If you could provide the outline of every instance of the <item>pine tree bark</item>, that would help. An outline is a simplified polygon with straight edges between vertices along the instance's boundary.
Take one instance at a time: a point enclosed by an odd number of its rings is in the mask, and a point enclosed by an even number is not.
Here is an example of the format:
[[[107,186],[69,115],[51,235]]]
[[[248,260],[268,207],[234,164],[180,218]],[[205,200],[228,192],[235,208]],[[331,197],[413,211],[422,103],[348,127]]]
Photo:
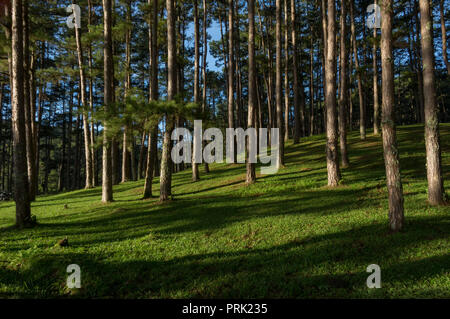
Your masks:
[[[255,26],[254,17],[255,5],[254,0],[248,0],[248,21],[249,25],[248,44],[248,60],[249,66],[248,81],[248,111],[247,128],[255,128],[255,119],[257,99],[256,93],[256,74],[255,51]],[[247,185],[255,183],[256,179],[255,168],[255,163],[251,163],[249,154],[250,150],[253,146],[251,143],[256,143],[256,141],[252,141],[247,135],[246,140],[247,140],[246,165],[246,183]]]
[[[27,169],[25,120],[24,115],[24,97],[23,52],[23,33],[22,4],[22,0],[11,0],[12,12],[12,29],[11,40],[12,45],[11,54],[11,71],[12,94],[11,98],[12,116],[13,152],[14,172],[14,197],[16,204],[16,226],[20,228],[32,225],[30,203],[28,178]]]
[[[113,66],[112,45],[112,0],[103,0],[104,24],[104,104],[106,113],[108,112],[110,104],[113,100],[113,76],[112,72],[114,65]],[[109,202],[113,201],[112,178],[112,173],[111,142],[109,136],[108,137],[109,125],[108,120],[106,120],[103,126],[103,152],[102,185],[102,202]]]
[[[338,138],[337,118],[336,95],[336,37],[335,4],[334,0],[328,0],[327,5],[328,9],[327,16],[327,58],[325,62],[326,86],[326,113],[327,119],[326,123],[327,141],[326,147],[328,179],[328,186],[333,187],[338,186],[340,178],[339,158],[337,146]]]
[[[381,0],[381,48],[382,70],[382,121],[381,119],[384,158],[386,173],[386,181],[388,190],[389,202],[389,221],[390,229],[394,232],[401,230],[404,222],[403,192],[400,171],[399,159],[394,114],[394,81],[393,58],[392,24],[393,18],[393,7],[392,0]]]
[[[445,195],[442,175],[441,160],[441,154],[439,128],[438,110],[436,99],[435,85],[434,64],[433,25],[432,17],[429,0],[419,0],[420,10],[421,40],[422,57],[423,61],[424,104],[425,126],[425,136],[428,189],[428,200],[431,205],[441,205],[445,203],[444,195]]]
[[[341,161],[341,165],[344,169],[349,166],[349,162],[347,150],[347,119],[348,97],[348,76],[347,72],[348,62],[348,54],[346,45],[347,35],[346,17],[347,18],[346,0],[342,0],[341,3],[340,32],[340,75],[339,104],[339,130]]]

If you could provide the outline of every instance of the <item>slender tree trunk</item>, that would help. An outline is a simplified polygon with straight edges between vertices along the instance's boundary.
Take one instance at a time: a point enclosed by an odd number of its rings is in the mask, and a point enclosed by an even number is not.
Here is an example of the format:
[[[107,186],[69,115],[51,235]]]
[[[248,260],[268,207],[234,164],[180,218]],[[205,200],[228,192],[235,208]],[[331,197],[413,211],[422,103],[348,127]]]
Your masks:
[[[373,123],[374,131],[374,135],[379,135],[379,119],[380,113],[379,115],[380,109],[378,93],[378,75],[377,52],[377,46],[376,42],[377,34],[377,27],[373,28],[373,34],[374,38],[372,51],[373,61],[373,87],[374,109],[374,125]],[[376,4],[376,0],[375,0],[375,4]]]
[[[251,128],[255,127],[255,119],[257,98],[256,93],[256,74],[255,51],[255,28],[254,17],[255,5],[254,0],[248,0],[248,18],[249,24],[248,55],[249,71],[248,75],[249,79],[248,94],[248,112],[247,127]],[[247,169],[246,180],[246,184],[253,184],[256,180],[255,167],[255,163],[251,163],[250,154],[249,156],[250,151],[255,145],[250,144],[257,142],[247,136],[246,169]]]
[[[282,63],[282,41],[281,37],[282,37],[281,31],[282,27],[282,7],[281,0],[276,0],[276,104],[277,126],[279,129],[279,135],[278,148],[279,154],[277,163],[277,167],[280,168],[284,166],[284,136],[283,117],[282,94],[282,69],[281,71]]]
[[[228,0],[228,22],[229,26],[228,35],[228,128],[234,128],[234,75],[234,67],[235,69],[234,60],[234,25],[234,0]],[[236,147],[234,147],[235,151],[233,155],[233,162],[237,161],[236,160]]]
[[[199,37],[200,37],[199,30],[198,4],[198,0],[194,0],[194,36],[195,40],[194,41],[195,45],[194,51],[195,49],[194,70],[194,102],[199,104],[199,92],[200,88],[199,73],[199,58],[200,60],[199,49],[200,44]],[[198,165],[195,156],[192,156],[192,180],[195,182],[200,179]],[[194,151],[198,144],[203,142],[199,141],[194,137],[193,145]]]
[[[204,113],[206,111],[207,103],[207,74],[206,70],[207,62],[208,47],[207,34],[207,4],[206,0],[203,0],[203,61],[202,76],[203,80],[202,101],[202,109]],[[205,173],[209,173],[209,164],[205,162],[204,167]],[[204,146],[206,145],[206,141],[204,141]]]
[[[92,47],[89,42],[88,49],[88,56],[89,78],[89,104],[91,115],[91,119],[90,126],[91,124],[90,135],[90,142],[91,146],[90,153],[91,151],[92,173],[92,186],[97,186],[98,184],[96,164],[95,151],[95,139],[94,116],[94,109],[93,102],[94,98],[93,93],[93,89],[92,58],[93,60],[92,53]],[[92,33],[91,32],[90,28],[92,24],[92,4],[91,0],[88,0],[88,29],[89,29],[88,33]]]
[[[365,102],[361,72],[359,61],[357,46],[356,37],[354,11],[354,0],[351,0],[350,3],[351,27],[351,33],[353,45],[354,64],[356,72],[359,98],[360,116],[360,136],[363,141],[366,137],[366,127],[365,120],[366,116],[365,113],[366,111]]]
[[[129,92],[131,88],[131,73],[130,69],[131,65],[131,31],[130,27],[131,21],[131,0],[127,0],[126,19],[128,26],[125,35],[125,45],[126,49],[125,60],[126,64],[125,77],[125,100],[127,99]],[[130,180],[130,170],[133,165],[131,161],[132,155],[130,151],[131,145],[128,144],[131,138],[132,138],[129,134],[129,123],[126,123],[124,127],[123,136],[122,161],[122,176],[121,181],[122,183],[126,182]]]
[[[93,188],[92,181],[92,171],[93,173],[90,139],[90,131],[88,115],[88,106],[86,94],[86,84],[84,66],[83,52],[81,40],[81,28],[74,27],[75,31],[77,50],[78,64],[80,76],[81,105],[83,116],[84,139],[85,151],[86,178],[85,185],[85,189]],[[72,1],[75,3],[77,1]]]
[[[104,97],[105,111],[108,112],[110,104],[113,100],[113,80],[114,82],[112,71],[114,66],[112,52],[112,0],[103,0],[104,24]],[[103,126],[104,137],[103,138],[103,152],[102,191],[102,202],[110,202],[113,200],[112,179],[112,170],[111,147],[110,139],[108,135],[109,124],[106,120]]]
[[[289,136],[289,97],[290,93],[289,84],[289,71],[288,73],[289,68],[288,63],[289,65],[289,39],[288,34],[289,34],[288,11],[287,0],[284,0],[284,46],[285,62],[284,77],[285,95],[284,99],[285,105],[285,111],[284,124],[285,128],[284,135],[284,140],[288,142]]]
[[[424,101],[425,129],[425,137],[427,168],[428,192],[428,200],[431,205],[443,205],[445,200],[444,195],[445,195],[442,175],[441,160],[441,154],[439,128],[438,110],[436,99],[435,85],[434,64],[433,25],[431,9],[429,0],[419,0],[420,10],[421,40],[421,44],[423,63]]]
[[[440,20],[441,26],[442,42],[442,46],[443,58],[445,65],[446,66],[448,75],[450,75],[450,61],[448,60],[447,49],[447,38],[445,22],[444,15],[444,0],[440,0]]]
[[[348,62],[348,54],[346,45],[347,35],[346,17],[347,18],[346,0],[342,0],[341,3],[340,32],[340,78],[339,101],[339,130],[341,161],[341,165],[344,169],[349,166],[349,161],[347,151],[347,126],[348,88],[348,76],[347,72]]]
[[[168,101],[173,100],[175,96],[176,84],[176,44],[175,21],[175,17],[174,0],[166,0],[167,20],[168,53],[168,61],[167,66],[168,70],[167,97]],[[173,116],[169,114],[166,114],[166,119],[164,136],[163,141],[163,147],[161,163],[160,190],[160,201],[168,201],[171,194],[171,180],[172,182],[171,170],[172,162],[170,158],[171,136],[173,128]]]
[[[148,0],[148,4],[152,6],[152,13],[151,18],[149,21],[149,34],[150,62],[149,60],[150,68],[150,101],[156,101],[158,98],[158,44],[157,40],[158,28],[158,0]],[[154,173],[157,168],[155,164],[157,160],[157,145],[158,131],[157,124],[154,124],[149,131],[148,144],[145,179],[143,198],[145,199],[152,197],[152,184]]]
[[[326,150],[327,158],[328,186],[334,187],[338,186],[340,178],[340,174],[338,152],[337,146],[338,136],[337,121],[336,98],[336,37],[335,4],[334,0],[328,0],[327,33],[327,56],[325,70],[326,68],[326,96],[327,126],[326,124],[327,138]]]
[[[25,119],[24,116],[24,97],[23,52],[23,37],[22,4],[22,0],[11,0],[12,10],[12,48],[11,52],[12,60],[12,71],[11,75],[12,83],[12,96],[11,100],[12,116],[13,153],[14,169],[14,194],[16,205],[16,226],[20,228],[32,225],[27,170]]]
[[[314,88],[314,51],[313,34],[313,30],[311,26],[310,49],[310,136],[314,135],[315,127],[315,123],[314,98],[315,91]]]
[[[292,68],[293,76],[293,86],[294,86],[293,90],[294,98],[293,96],[294,108],[294,129],[293,144],[299,144],[300,134],[299,101],[299,91],[298,93],[299,87],[298,71],[297,42],[297,34],[296,11],[295,0],[290,0],[291,10],[290,15],[291,13],[291,34],[292,48],[293,70]]]
[[[402,228],[404,220],[403,194],[399,162],[394,114],[394,82],[393,59],[392,23],[393,19],[393,7],[392,0],[381,0],[381,48],[382,70],[382,134],[386,175],[386,180],[389,198],[389,219],[390,229],[395,232]]]
[[[29,33],[29,22],[28,9],[29,5],[28,0],[22,0],[22,12],[23,34],[23,73],[24,105],[25,130],[26,138],[26,150],[27,166],[29,193],[29,197],[30,201],[34,201],[36,195],[34,191],[35,177],[35,156],[32,132],[32,119],[30,97],[30,81],[29,83],[30,68]]]

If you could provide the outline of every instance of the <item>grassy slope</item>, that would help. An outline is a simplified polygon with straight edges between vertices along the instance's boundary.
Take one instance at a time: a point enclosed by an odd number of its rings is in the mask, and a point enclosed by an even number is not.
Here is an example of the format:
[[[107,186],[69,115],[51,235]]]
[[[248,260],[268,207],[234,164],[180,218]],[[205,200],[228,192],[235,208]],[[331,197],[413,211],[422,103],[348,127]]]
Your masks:
[[[343,171],[343,184],[337,189],[327,189],[323,135],[305,139],[298,145],[288,144],[286,151],[287,166],[276,175],[260,177],[255,185],[244,188],[245,169],[242,165],[213,164],[211,175],[202,174],[200,183],[191,183],[190,170],[174,175],[173,189],[175,201],[160,205],[156,199],[145,201],[139,200],[143,185],[141,181],[115,186],[115,202],[106,206],[100,203],[101,189],[85,190],[38,198],[31,208],[41,224],[35,229],[18,231],[7,227],[14,223],[13,202],[0,203],[0,297],[54,297],[59,296],[148,298],[173,297],[450,297],[450,267],[449,246],[450,222],[449,207],[434,208],[427,205],[423,130],[421,126],[399,127],[398,132],[405,199],[406,223],[404,231],[392,236],[387,231],[387,196],[380,138],[369,136],[366,141],[360,141],[356,132],[349,136],[351,166]],[[65,286],[67,264],[80,264],[82,275],[82,289],[72,291]],[[450,125],[441,125],[444,173],[447,181],[450,177]],[[366,267],[373,263],[381,265],[382,289],[367,289],[366,284]],[[67,236],[71,245],[64,249],[54,243]],[[154,184],[155,194],[159,185]]]

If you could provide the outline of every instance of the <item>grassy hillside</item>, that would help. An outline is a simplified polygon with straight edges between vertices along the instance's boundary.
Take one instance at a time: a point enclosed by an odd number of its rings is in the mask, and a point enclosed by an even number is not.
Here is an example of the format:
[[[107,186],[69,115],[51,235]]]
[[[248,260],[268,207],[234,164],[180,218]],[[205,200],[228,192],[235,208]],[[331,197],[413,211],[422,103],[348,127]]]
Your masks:
[[[356,131],[349,136],[350,167],[343,171],[343,184],[336,189],[327,189],[324,135],[303,139],[301,144],[293,146],[289,141],[286,150],[286,167],[276,175],[259,177],[257,183],[249,187],[244,187],[245,165],[214,164],[209,175],[205,175],[200,167],[202,181],[192,184],[190,171],[175,174],[173,184],[174,201],[159,205],[157,198],[145,201],[140,200],[144,181],[126,183],[114,187],[115,202],[107,205],[100,203],[101,188],[40,197],[32,206],[32,212],[37,216],[39,227],[18,231],[10,227],[14,222],[14,202],[0,203],[0,297],[117,297],[122,298],[289,297],[300,298],[335,297],[377,298],[392,297],[450,297],[450,207],[428,207],[426,199],[425,150],[423,143],[423,126],[398,127],[406,222],[403,232],[392,235],[388,232],[387,215],[388,211],[381,138],[369,135],[366,141],[360,141]],[[441,125],[442,152],[446,186],[450,190],[450,125]],[[82,289],[66,289],[66,266],[77,263],[81,268]],[[368,289],[366,285],[366,266],[377,263],[381,268],[382,289]],[[67,236],[69,247],[59,247],[56,243]],[[155,183],[154,194],[158,193],[159,185]]]

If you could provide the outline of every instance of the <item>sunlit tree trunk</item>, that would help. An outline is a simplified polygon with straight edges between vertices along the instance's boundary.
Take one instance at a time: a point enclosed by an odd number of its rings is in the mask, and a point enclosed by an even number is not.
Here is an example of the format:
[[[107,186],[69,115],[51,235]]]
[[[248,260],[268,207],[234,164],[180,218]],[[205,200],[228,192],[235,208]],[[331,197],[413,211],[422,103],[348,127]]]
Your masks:
[[[104,24],[104,99],[105,111],[108,112],[110,105],[113,100],[113,76],[112,71],[114,66],[112,52],[112,0],[103,0]],[[108,120],[103,123],[103,160],[102,177],[102,202],[110,202],[113,200],[112,177],[111,141],[108,135],[109,125]]]
[[[92,164],[91,148],[90,139],[90,131],[88,117],[88,106],[86,94],[86,83],[84,67],[84,62],[82,45],[81,40],[81,28],[74,27],[75,31],[77,50],[77,54],[79,71],[80,77],[81,105],[83,116],[84,141],[85,151],[86,178],[85,183],[85,188],[87,189],[92,188],[92,171],[93,173]],[[72,1],[75,3],[77,1]]]
[[[403,194],[399,160],[394,114],[394,86],[393,53],[392,27],[393,17],[393,7],[392,0],[381,0],[381,49],[382,71],[382,119],[381,121],[385,168],[386,170],[386,181],[388,190],[389,202],[389,224],[392,231],[398,231],[402,228],[404,221]]]
[[[325,62],[326,100],[326,106],[327,120],[326,124],[327,140],[326,147],[328,179],[328,186],[335,187],[339,185],[340,175],[338,152],[337,144],[338,138],[336,96],[336,37],[335,4],[334,0],[328,0],[327,7],[327,58]]]

